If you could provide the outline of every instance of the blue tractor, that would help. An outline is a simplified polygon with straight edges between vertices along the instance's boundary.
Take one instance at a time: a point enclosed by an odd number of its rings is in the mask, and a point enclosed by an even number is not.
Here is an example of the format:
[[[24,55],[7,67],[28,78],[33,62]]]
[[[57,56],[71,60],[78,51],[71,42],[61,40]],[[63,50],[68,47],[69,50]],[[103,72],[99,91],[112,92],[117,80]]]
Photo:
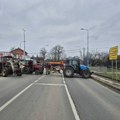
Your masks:
[[[80,65],[80,60],[77,58],[69,58],[71,59],[66,59],[64,67],[63,73],[65,77],[73,77],[74,73],[80,74],[81,76],[85,78],[89,78],[91,76],[92,72],[91,73],[89,67],[84,65]]]

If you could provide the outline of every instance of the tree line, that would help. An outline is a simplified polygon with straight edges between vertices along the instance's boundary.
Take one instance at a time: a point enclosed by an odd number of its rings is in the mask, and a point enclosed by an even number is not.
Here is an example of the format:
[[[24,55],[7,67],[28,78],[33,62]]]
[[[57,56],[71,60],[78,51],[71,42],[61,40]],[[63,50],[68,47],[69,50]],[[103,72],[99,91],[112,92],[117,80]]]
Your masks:
[[[57,45],[53,47],[50,51],[51,52],[46,52],[48,51],[44,48],[43,47],[40,51],[40,56],[44,58],[42,59],[46,59],[54,61],[58,61],[62,60],[66,58],[64,47],[60,46],[61,45]]]

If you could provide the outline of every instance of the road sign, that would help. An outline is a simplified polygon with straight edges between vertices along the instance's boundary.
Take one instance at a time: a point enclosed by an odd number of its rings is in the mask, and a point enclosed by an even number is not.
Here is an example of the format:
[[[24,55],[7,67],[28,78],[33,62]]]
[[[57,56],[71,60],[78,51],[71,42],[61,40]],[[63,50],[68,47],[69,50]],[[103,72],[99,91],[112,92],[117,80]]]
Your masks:
[[[109,54],[109,60],[117,60],[118,54],[118,46],[116,46],[111,48],[110,47]]]

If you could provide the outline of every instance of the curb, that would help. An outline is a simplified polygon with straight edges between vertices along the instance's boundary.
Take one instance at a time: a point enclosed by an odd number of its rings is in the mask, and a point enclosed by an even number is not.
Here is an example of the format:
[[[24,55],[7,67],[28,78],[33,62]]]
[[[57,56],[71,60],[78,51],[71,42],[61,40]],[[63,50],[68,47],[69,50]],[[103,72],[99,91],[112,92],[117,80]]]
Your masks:
[[[98,74],[100,73],[94,72],[93,71],[94,75],[105,78],[105,79],[109,79],[112,80],[112,78],[110,77],[105,76]],[[114,81],[119,82],[120,82],[120,80],[113,79]]]
[[[117,83],[106,79],[107,78],[103,78],[96,75],[92,75],[91,77],[96,81],[104,85],[114,89],[118,91],[120,91],[120,84]]]

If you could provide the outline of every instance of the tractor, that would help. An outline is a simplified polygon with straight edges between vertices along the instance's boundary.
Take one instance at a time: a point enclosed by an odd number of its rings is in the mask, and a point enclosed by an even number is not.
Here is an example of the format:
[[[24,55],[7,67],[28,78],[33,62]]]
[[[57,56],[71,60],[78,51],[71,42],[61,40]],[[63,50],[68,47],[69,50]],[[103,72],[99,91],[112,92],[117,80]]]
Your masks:
[[[21,76],[22,75],[20,67],[18,62],[14,60],[15,59],[11,56],[4,56],[0,58],[0,73],[3,77],[7,77],[9,75],[16,74],[14,75]]]
[[[73,77],[74,73],[76,73],[80,75],[84,78],[89,78],[91,76],[92,72],[91,73],[89,67],[84,65],[80,65],[80,60],[77,58],[68,58],[70,59],[66,59],[64,66],[63,73],[65,77]]]
[[[40,75],[42,75],[44,71],[44,65],[40,64],[41,63],[37,63],[33,65],[33,68],[36,75],[42,74]]]
[[[23,60],[23,62],[22,60],[20,64],[22,65],[20,65],[22,70],[22,73],[27,74],[32,74],[34,71],[36,75],[43,74],[44,69],[43,65],[39,63],[35,60]]]

